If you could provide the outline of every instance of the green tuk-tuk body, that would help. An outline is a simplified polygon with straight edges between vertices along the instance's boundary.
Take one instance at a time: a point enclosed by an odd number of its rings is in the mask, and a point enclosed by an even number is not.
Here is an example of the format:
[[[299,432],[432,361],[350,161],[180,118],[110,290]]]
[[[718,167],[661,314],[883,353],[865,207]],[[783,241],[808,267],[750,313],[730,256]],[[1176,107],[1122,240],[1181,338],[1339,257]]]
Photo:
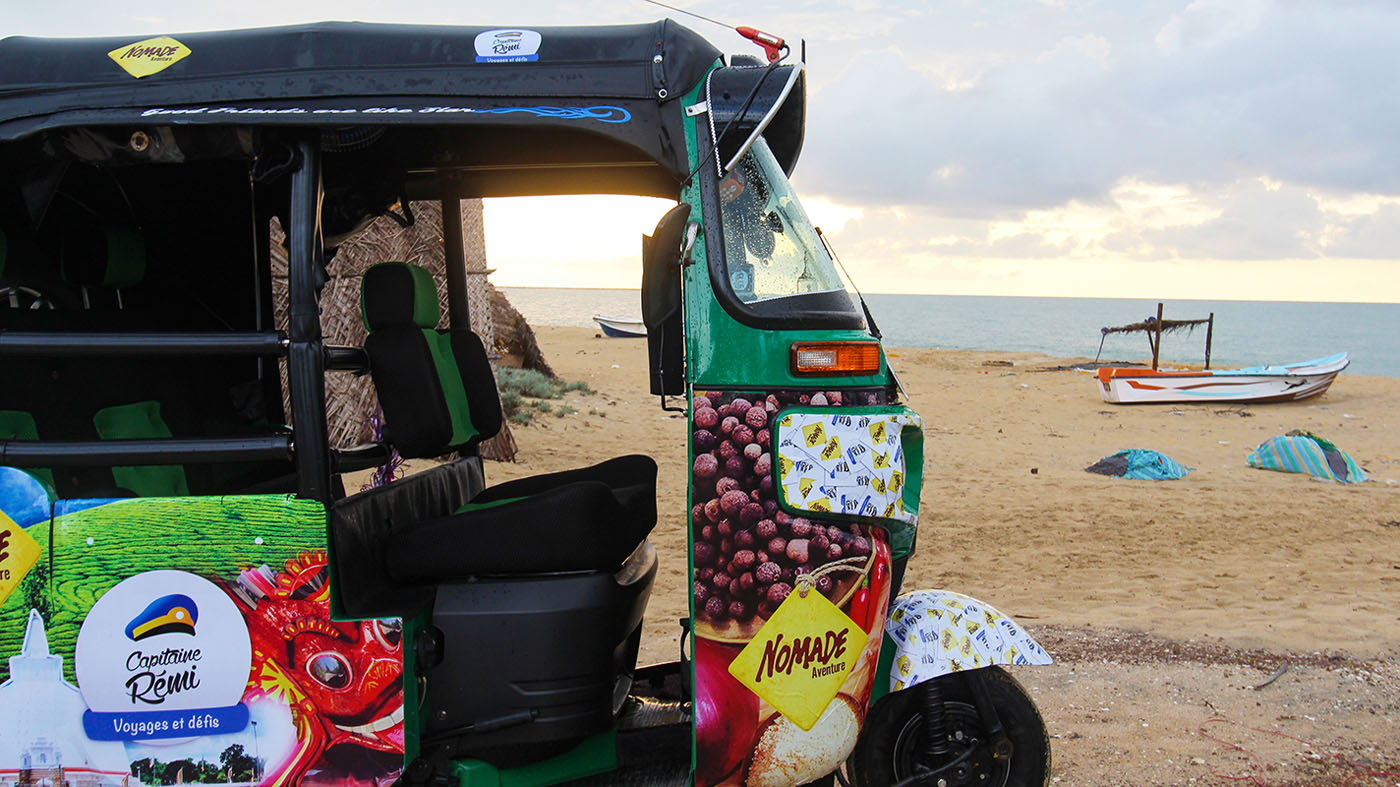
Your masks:
[[[593,776],[595,783],[794,784],[831,777],[899,675],[884,621],[914,540],[922,461],[918,416],[903,408],[880,346],[787,183],[803,143],[802,65],[725,57],[689,29],[663,22],[636,26],[532,29],[332,24],[135,38],[0,40],[0,602],[0,783],[100,786],[188,782],[545,785]],[[636,194],[677,202],[643,246],[642,295],[653,394],[684,397],[693,428],[689,445],[649,446],[593,467],[488,486],[477,445],[500,429],[501,409],[487,355],[468,322],[459,199],[546,194]],[[361,302],[369,337],[362,348],[327,345],[319,316],[328,258],[371,220],[425,199],[443,203],[449,315],[441,320],[433,279],[411,261],[385,260],[365,274]],[[646,535],[657,522],[654,459],[667,452],[691,466],[689,512],[663,512],[665,525],[689,528],[692,614],[682,663],[636,667],[640,623],[657,565]],[[385,419],[384,440],[352,449],[327,442],[326,375],[371,373]],[[347,495],[340,474],[385,464],[391,454],[453,460],[387,485]],[[272,222],[286,230],[287,286],[273,286]]]

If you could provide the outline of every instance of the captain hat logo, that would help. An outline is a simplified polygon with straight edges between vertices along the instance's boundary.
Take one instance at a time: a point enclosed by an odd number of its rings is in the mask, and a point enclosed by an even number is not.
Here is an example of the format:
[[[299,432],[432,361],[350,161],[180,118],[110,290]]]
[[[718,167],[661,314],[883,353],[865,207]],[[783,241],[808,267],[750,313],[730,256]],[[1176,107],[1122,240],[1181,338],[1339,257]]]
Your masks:
[[[198,608],[192,599],[182,594],[170,594],[154,600],[143,611],[130,621],[125,629],[125,634],[133,641],[140,641],[148,637],[168,633],[180,633],[194,636],[198,614]]]
[[[139,79],[162,71],[191,54],[191,50],[176,39],[166,36],[161,36],[144,40],[120,47],[109,52],[108,56],[130,75]]]

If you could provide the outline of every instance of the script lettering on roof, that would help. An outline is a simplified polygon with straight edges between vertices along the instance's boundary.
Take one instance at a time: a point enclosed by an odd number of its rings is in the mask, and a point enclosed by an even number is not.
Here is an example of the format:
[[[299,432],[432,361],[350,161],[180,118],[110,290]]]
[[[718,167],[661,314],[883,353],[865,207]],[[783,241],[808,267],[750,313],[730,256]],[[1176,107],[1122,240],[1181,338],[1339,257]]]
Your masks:
[[[162,36],[125,45],[109,52],[108,56],[130,75],[139,79],[162,71],[191,54],[191,50],[179,41],[167,36]]]

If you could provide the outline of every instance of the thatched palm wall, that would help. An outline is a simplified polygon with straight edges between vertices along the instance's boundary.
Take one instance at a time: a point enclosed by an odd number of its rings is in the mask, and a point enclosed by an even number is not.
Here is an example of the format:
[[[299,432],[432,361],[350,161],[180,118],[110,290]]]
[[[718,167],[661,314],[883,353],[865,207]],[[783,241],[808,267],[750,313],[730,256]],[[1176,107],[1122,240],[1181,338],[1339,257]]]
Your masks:
[[[327,344],[362,346],[367,334],[359,310],[360,280],[366,270],[376,263],[395,260],[414,263],[430,270],[437,282],[442,314],[440,328],[447,324],[445,252],[441,232],[441,205],[436,202],[414,202],[411,207],[417,221],[406,229],[387,217],[377,218],[369,227],[339,247],[327,266],[329,280],[322,295],[321,326]],[[502,340],[521,339],[521,331],[529,332],[528,326],[487,280],[487,273],[481,200],[463,200],[462,219],[472,327],[492,354],[519,350],[511,343],[502,348]],[[369,419],[378,405],[369,377],[356,377],[348,373],[330,373],[327,377],[327,419],[331,445],[345,448],[373,438]],[[286,330],[287,261],[282,232],[273,221],[273,282],[277,327]],[[513,451],[495,451],[506,459]],[[503,321],[502,329],[498,337],[497,323]],[[533,346],[532,332],[527,341]]]

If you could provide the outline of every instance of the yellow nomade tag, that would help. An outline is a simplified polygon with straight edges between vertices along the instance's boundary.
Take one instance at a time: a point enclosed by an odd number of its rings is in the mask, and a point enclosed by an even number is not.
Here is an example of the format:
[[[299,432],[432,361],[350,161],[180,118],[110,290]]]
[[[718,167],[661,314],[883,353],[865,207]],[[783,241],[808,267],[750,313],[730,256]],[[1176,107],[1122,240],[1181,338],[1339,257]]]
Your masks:
[[[108,53],[109,57],[133,77],[140,78],[158,73],[191,54],[191,50],[179,41],[167,36],[162,36],[125,45]]]
[[[729,667],[729,671],[735,678],[803,730],[811,730],[854,668],[867,640],[867,634],[835,605],[814,589],[800,587],[790,594]]]
[[[41,548],[30,535],[2,512],[0,512],[0,603],[3,603],[28,573],[41,555]]]

